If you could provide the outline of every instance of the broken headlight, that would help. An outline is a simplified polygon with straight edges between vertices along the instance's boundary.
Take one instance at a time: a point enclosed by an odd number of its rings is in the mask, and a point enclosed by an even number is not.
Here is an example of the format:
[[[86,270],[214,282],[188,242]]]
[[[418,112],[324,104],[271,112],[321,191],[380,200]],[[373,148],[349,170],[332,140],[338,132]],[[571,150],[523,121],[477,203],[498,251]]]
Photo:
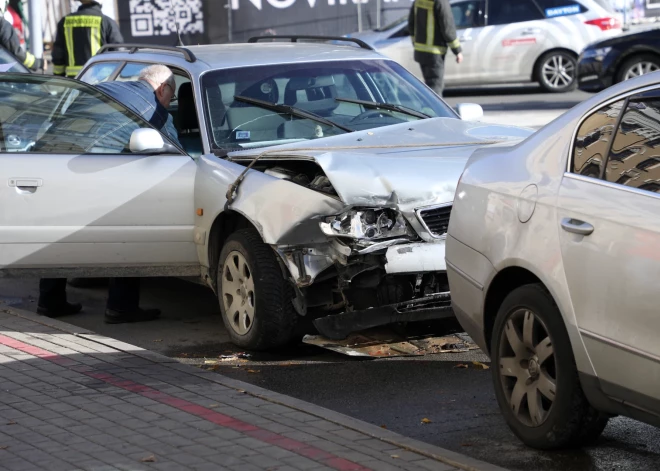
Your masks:
[[[356,209],[348,211],[337,216],[328,217],[325,221],[320,223],[321,228],[324,233],[329,236],[347,237],[353,239],[376,240],[409,235],[408,227],[404,218],[397,210],[387,209]]]

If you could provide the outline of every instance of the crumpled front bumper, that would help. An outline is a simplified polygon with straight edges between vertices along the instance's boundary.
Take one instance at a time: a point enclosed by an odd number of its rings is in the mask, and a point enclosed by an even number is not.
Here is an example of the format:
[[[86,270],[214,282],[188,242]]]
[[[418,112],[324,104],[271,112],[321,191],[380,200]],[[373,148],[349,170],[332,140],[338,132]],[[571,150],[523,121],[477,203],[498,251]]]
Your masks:
[[[445,259],[445,239],[438,239],[437,241],[431,242],[422,242],[403,244],[392,246],[387,249],[385,270],[389,274],[407,274],[434,272],[443,272],[447,270]]]

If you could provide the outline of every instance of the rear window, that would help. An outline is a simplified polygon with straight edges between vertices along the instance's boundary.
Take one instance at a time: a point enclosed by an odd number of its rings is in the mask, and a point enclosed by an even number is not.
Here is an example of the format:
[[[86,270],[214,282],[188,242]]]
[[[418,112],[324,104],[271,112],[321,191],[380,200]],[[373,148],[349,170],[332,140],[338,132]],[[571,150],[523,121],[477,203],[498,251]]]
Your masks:
[[[534,0],[543,12],[546,18],[552,18],[584,13],[588,11],[588,9],[578,2],[569,0]]]

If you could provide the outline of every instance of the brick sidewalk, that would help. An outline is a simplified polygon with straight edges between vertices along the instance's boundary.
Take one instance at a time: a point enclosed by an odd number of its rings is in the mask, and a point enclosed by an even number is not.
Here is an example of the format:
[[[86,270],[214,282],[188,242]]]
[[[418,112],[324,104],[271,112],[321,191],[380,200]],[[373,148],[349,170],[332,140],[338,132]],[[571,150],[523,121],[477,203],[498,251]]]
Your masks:
[[[20,471],[38,469],[57,470],[240,470],[331,470],[344,471],[432,470],[504,471],[499,468],[456,453],[413,440],[383,429],[322,408],[214,373],[179,363],[166,357],[53,320],[8,308],[0,310],[0,469]]]

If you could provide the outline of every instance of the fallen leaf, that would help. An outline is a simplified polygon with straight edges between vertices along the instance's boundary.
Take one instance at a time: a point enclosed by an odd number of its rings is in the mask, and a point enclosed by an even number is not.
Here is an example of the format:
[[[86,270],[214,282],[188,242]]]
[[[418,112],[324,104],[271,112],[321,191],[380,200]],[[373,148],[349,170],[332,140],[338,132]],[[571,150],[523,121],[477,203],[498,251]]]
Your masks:
[[[387,429],[387,426],[385,425],[380,425],[381,428],[386,429]]]
[[[455,366],[454,367],[454,368],[467,369],[468,367],[468,365],[466,364],[459,364]]]
[[[421,421],[422,424],[428,424],[433,422],[431,420],[427,418],[423,418]]]
[[[248,369],[247,372],[250,373],[258,373],[261,371],[259,370]]]
[[[151,455],[147,457],[141,459],[141,462],[155,462],[156,460],[155,456],[153,455]]]
[[[478,361],[473,361],[472,363],[477,369],[488,370],[490,367],[487,365]]]
[[[399,458],[399,455],[394,454],[389,456],[391,456],[391,458]]]

